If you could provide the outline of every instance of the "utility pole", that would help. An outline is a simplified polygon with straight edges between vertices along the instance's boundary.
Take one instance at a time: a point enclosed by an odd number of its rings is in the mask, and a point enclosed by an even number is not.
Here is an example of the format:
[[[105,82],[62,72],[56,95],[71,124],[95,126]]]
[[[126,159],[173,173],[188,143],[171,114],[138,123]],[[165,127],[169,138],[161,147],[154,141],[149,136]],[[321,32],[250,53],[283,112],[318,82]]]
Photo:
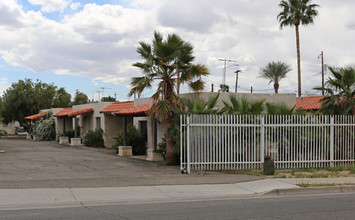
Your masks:
[[[237,70],[235,71],[236,75],[236,80],[235,89],[235,93],[237,93],[238,81],[238,73],[239,73],[243,72],[241,70]]]
[[[212,82],[211,87],[212,92],[214,92],[214,84]]]
[[[222,79],[222,85],[226,85],[226,76],[227,62],[237,62],[237,61],[229,59],[224,58],[220,58],[217,60],[225,62],[224,63],[224,65]],[[222,87],[225,88],[225,86]]]
[[[96,91],[98,94],[98,101],[101,102],[100,95],[100,93],[103,91],[98,90],[100,91]]]
[[[253,87],[251,85],[251,95],[253,92]]]
[[[318,59],[321,58],[322,66],[322,88],[324,89],[324,55],[322,50],[321,53],[318,57]],[[322,91],[322,95],[324,95],[324,91],[323,89]]]

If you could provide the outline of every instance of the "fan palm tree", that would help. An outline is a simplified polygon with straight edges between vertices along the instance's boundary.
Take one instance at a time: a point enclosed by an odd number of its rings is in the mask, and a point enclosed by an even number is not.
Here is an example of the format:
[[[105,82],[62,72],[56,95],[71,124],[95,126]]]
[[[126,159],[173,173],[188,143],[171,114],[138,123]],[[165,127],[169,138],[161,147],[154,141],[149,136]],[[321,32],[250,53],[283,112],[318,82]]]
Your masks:
[[[229,99],[230,103],[228,102],[223,101],[224,105],[222,112],[224,112],[228,114],[250,115],[259,115],[263,113],[264,109],[264,104],[266,100],[264,99],[256,101],[249,101],[244,98],[240,100],[238,100],[234,95],[230,95]]]
[[[282,0],[279,5],[283,10],[278,14],[277,18],[280,23],[280,29],[286,26],[295,26],[296,36],[297,55],[298,77],[298,96],[301,97],[301,71],[300,50],[299,29],[299,25],[306,25],[314,23],[314,18],[318,15],[318,11],[315,9],[320,6],[316,4],[312,4],[312,0]]]
[[[325,114],[355,114],[355,68],[353,67],[335,68],[337,67],[328,67],[333,77],[329,77],[325,83],[325,87],[315,87],[314,89],[321,91],[324,91],[327,96],[321,99],[322,103],[321,111]]]
[[[276,62],[275,63],[274,61],[267,64],[266,67],[262,68],[261,69],[260,73],[260,77],[270,80],[269,83],[269,84],[273,82],[274,83],[274,87],[275,93],[278,93],[279,88],[279,84],[280,80],[286,77],[287,73],[291,71],[292,70],[290,65],[287,64],[280,61]]]
[[[203,89],[203,84],[201,80],[201,75],[207,75],[209,70],[201,65],[193,65],[192,46],[181,39],[177,34],[169,34],[165,40],[159,32],[154,32],[154,37],[151,44],[143,42],[139,42],[140,45],[137,50],[143,62],[137,62],[132,65],[139,68],[143,71],[144,76],[140,77],[133,77],[131,81],[131,89],[128,95],[140,94],[147,88],[152,88],[155,81],[158,83],[158,88],[152,97],[154,101],[151,111],[152,115],[161,121],[165,123],[168,131],[171,126],[170,120],[173,114],[171,106],[174,105],[180,106],[181,102],[179,98],[176,94],[176,90],[180,85],[180,83],[184,83],[188,81],[199,85],[198,89]],[[167,149],[166,159],[168,164],[172,164],[176,162],[171,146],[172,146],[173,142],[172,138],[166,135],[166,151]],[[203,71],[197,72],[199,73],[193,72],[200,67]]]

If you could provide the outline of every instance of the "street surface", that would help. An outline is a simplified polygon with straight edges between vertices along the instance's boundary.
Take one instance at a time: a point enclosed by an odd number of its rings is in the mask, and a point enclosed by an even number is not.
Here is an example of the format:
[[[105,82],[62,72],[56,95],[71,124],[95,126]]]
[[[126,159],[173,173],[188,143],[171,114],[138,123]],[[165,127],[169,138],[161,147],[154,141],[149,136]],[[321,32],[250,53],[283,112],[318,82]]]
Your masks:
[[[145,219],[149,220],[164,219],[199,219],[203,220],[212,219],[301,219],[354,219],[355,215],[355,194],[349,194],[307,195],[309,196],[259,197],[224,200],[203,201],[168,203],[133,204],[114,206],[99,206],[56,209],[25,210],[7,211],[0,211],[0,220],[26,220],[59,219],[87,220],[94,219]]]

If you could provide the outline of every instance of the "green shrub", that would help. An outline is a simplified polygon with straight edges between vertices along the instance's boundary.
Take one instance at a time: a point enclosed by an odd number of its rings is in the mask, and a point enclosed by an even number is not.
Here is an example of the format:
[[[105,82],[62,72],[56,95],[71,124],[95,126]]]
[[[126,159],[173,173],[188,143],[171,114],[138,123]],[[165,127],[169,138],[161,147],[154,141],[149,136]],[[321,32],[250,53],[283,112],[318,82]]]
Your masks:
[[[274,175],[275,171],[274,163],[270,156],[265,156],[264,161],[263,174],[266,175]]]
[[[93,147],[97,148],[104,147],[103,130],[101,129],[96,129],[95,131],[89,130],[85,136],[84,139],[84,145],[86,146]]]
[[[63,136],[68,137],[70,140],[70,138],[74,138],[74,130],[67,130],[65,131]]]
[[[146,142],[145,138],[132,124],[128,124],[127,129],[127,143],[125,143],[129,146],[132,146],[132,153],[135,155],[145,155],[146,153]],[[115,146],[123,146],[123,131],[119,131],[121,132],[117,132],[115,138],[114,136]]]
[[[38,120],[35,124],[33,128],[32,134],[39,140],[49,141],[50,140],[55,140],[56,134],[55,126],[55,122],[53,116],[51,116],[49,117],[44,119]]]
[[[166,141],[164,136],[162,140],[160,143],[159,142],[157,149],[155,149],[156,152],[161,153],[164,159],[165,162],[166,160]]]
[[[1,130],[0,128],[0,136],[6,136],[7,135],[7,131],[5,130]]]

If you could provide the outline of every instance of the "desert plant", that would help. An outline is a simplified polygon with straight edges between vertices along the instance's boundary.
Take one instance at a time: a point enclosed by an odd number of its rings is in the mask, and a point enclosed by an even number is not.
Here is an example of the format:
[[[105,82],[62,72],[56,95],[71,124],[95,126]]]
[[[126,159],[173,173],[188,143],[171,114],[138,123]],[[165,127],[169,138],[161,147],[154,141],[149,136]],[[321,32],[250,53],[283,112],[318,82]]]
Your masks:
[[[166,160],[166,141],[164,136],[162,139],[162,140],[158,145],[157,149],[155,149],[156,152],[161,153],[164,159],[165,162]]]
[[[93,147],[97,148],[104,147],[103,130],[101,129],[96,129],[95,131],[89,130],[85,136],[84,139],[84,145],[86,146]]]
[[[268,156],[265,156],[264,160],[263,173],[265,175],[274,175],[275,171],[274,161],[272,160],[270,156],[266,155]]]

